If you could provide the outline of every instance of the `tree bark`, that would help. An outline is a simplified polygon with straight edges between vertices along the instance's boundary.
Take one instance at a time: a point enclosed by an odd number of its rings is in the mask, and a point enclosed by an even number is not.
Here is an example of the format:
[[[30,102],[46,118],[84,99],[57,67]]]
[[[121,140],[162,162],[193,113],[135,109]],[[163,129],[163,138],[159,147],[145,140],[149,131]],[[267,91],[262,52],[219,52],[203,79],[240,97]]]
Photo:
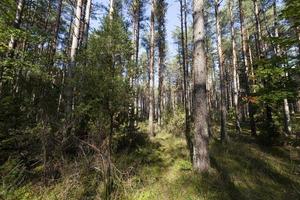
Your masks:
[[[291,134],[292,132],[292,128],[290,123],[291,121],[290,113],[289,104],[287,99],[284,99],[284,105],[283,103],[284,111],[284,116],[285,124],[284,122],[285,126],[285,131],[287,134]]]
[[[139,58],[139,54],[140,36],[141,18],[141,9],[143,5],[141,1],[142,0],[136,0],[132,1],[136,4],[132,5],[134,6],[133,20],[134,24],[134,42],[135,54],[134,52],[135,59],[136,75],[138,72]],[[139,115],[139,108],[138,104],[139,92],[139,88],[137,88],[136,95],[134,110],[134,113],[137,118]],[[135,79],[136,85],[138,82],[138,77],[136,77],[136,81]],[[137,126],[137,121],[136,124]]]
[[[20,29],[21,18],[24,5],[24,0],[18,0],[16,12],[14,23],[14,28],[18,29],[19,27]],[[11,35],[10,41],[8,46],[9,48],[10,54],[12,57],[13,53],[11,51],[15,48],[16,44],[16,40],[14,36],[15,35]]]
[[[244,25],[244,16],[242,0],[239,0],[240,20],[241,37],[242,45],[242,53],[244,69],[242,70],[243,74],[242,73],[245,84],[245,88],[246,96],[248,99],[248,107],[250,119],[250,124],[251,132],[252,136],[256,136],[256,126],[254,116],[254,111],[253,104],[251,101],[251,94],[249,80],[248,74],[249,72],[249,66],[247,52],[246,35],[246,31]]]
[[[151,8],[150,27],[150,45],[149,70],[150,74],[149,85],[149,134],[153,136],[155,136],[154,123],[154,61],[155,37],[154,26],[155,18],[155,12],[156,0],[151,0],[152,8]]]
[[[113,20],[114,8],[114,0],[110,0],[110,5],[109,14],[109,18],[111,22]]]
[[[187,49],[187,45],[186,28],[186,17],[184,13],[184,6],[186,6],[186,1],[185,3],[184,1],[185,5],[183,5],[183,0],[179,0],[180,6],[181,26],[181,47],[182,45],[181,51],[182,57],[183,81],[183,98],[185,113],[185,135],[187,143],[188,148],[190,152],[191,160],[193,159],[192,155],[193,151],[192,144],[192,140],[190,134],[189,114],[189,105],[188,103],[189,99],[187,94],[188,94],[187,70],[187,52],[186,54]]]
[[[86,5],[84,19],[84,24],[83,39],[82,44],[83,42],[83,47],[85,48],[87,47],[88,37],[90,22],[91,8],[92,4],[92,0],[87,0]]]
[[[82,0],[77,0],[76,12],[75,13],[74,23],[73,30],[71,47],[70,52],[70,63],[67,70],[66,77],[68,81],[67,87],[66,90],[66,101],[67,99],[66,108],[66,114],[68,115],[72,112],[73,102],[73,87],[71,86],[70,79],[72,79],[73,75],[73,70],[76,64],[75,62],[77,50],[79,42],[80,26],[81,23],[80,22],[82,7]]]
[[[219,16],[219,0],[216,0],[214,1],[215,5],[214,4],[215,8],[216,26],[217,38],[218,60],[220,72],[220,78],[221,102],[220,110],[221,112],[221,140],[222,142],[226,142],[228,139],[226,124],[227,124],[227,118],[226,99],[226,88],[225,71],[223,54],[222,43],[221,29],[220,25]]]
[[[209,166],[208,137],[207,109],[206,88],[206,58],[204,47],[205,49],[205,37],[204,14],[204,0],[194,0],[193,15],[193,27],[194,45],[193,56],[194,60],[193,64],[193,68],[194,86],[193,91],[194,99],[193,104],[194,112],[195,132],[194,136],[193,157],[193,165],[196,171],[201,172],[208,171]]]
[[[257,54],[258,58],[261,58],[262,56],[262,48],[261,41],[262,43],[261,36],[261,26],[259,12],[259,7],[258,2],[257,0],[253,0],[254,12],[255,19],[256,33],[256,41],[255,46],[256,44],[256,56]]]
[[[291,134],[292,132],[291,121],[290,110],[288,100],[286,97],[283,102],[284,120],[284,125],[286,134]],[[275,29],[274,30],[274,34],[275,38],[279,38],[278,22],[277,19],[277,9],[276,0],[274,0],[273,3],[273,9],[274,21],[274,25]],[[274,48],[274,52],[275,52],[277,56],[281,56],[281,50],[279,45],[278,45]],[[287,73],[286,76],[288,75]]]

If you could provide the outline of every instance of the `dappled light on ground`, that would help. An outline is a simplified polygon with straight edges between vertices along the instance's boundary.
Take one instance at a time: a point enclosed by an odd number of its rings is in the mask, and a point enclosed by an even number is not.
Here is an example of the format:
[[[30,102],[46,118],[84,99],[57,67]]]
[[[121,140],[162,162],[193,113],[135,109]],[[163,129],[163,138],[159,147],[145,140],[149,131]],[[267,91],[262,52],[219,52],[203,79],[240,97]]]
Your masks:
[[[179,199],[185,200],[186,199],[196,200],[207,199],[255,199],[259,200],[264,199],[297,199],[300,195],[300,179],[298,175],[300,163],[291,161],[289,157],[289,149],[281,147],[263,149],[257,145],[252,143],[247,143],[246,136],[236,137],[227,145],[222,145],[217,141],[212,141],[210,146],[211,154],[211,169],[208,174],[200,175],[195,174],[189,161],[185,140],[166,133],[160,133],[156,138],[152,138],[152,142],[161,144],[155,148],[148,152],[147,158],[155,158],[144,163],[137,169],[137,173],[132,179],[128,180],[128,194],[127,199],[133,199],[142,200],[147,199],[151,200],[170,199],[174,200]],[[131,184],[135,181],[139,181],[139,184]],[[140,151],[146,151],[145,149]]]

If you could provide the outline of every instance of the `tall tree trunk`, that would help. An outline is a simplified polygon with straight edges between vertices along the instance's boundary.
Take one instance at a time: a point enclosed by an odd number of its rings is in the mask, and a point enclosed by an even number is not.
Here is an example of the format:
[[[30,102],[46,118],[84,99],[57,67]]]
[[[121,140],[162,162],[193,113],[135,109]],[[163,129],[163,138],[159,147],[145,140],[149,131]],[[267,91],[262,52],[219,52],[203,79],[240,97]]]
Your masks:
[[[84,19],[84,24],[83,39],[82,44],[83,42],[83,47],[85,48],[87,47],[88,37],[90,22],[91,8],[92,4],[92,0],[87,0],[86,5]]]
[[[135,69],[136,77],[135,83],[138,84],[138,79],[137,75],[138,73],[139,57],[139,53],[140,35],[141,17],[141,9],[143,5],[142,4],[141,0],[135,0],[133,1],[135,5],[133,5],[135,9],[133,14],[134,28],[134,42],[135,54],[134,52],[135,60]],[[135,107],[134,114],[137,118],[139,115],[138,96],[139,98],[139,89],[137,86],[136,91],[136,95],[135,104],[134,109]],[[137,122],[136,120],[136,124],[137,126]]]
[[[188,123],[190,123],[190,118],[192,106],[192,102],[191,87],[189,71],[189,59],[188,38],[188,25],[187,21],[188,9],[188,5],[186,0],[184,0],[184,23],[185,41],[185,45],[186,69],[186,77],[187,89],[187,93],[188,111]],[[188,129],[190,129],[189,126]],[[190,124],[189,125],[190,127]]]
[[[109,14],[109,18],[111,22],[113,20],[114,8],[115,4],[114,0],[110,0],[110,5]]]
[[[291,119],[289,106],[288,99],[285,98],[283,102],[284,120],[284,125],[286,134],[291,134],[292,132],[292,128],[290,123]],[[279,38],[278,22],[277,18],[277,9],[276,0],[273,1],[273,6],[274,24],[274,34],[275,38]],[[274,52],[275,52],[277,56],[281,56],[281,50],[279,45],[278,44],[275,48],[274,46]],[[288,74],[285,75],[288,76]]]
[[[259,11],[259,5],[257,0],[253,0],[254,12],[255,19],[256,33],[256,38],[255,42],[256,40],[255,46],[256,44],[256,56],[257,54],[258,58],[261,58],[262,56],[262,47],[261,42],[262,44],[261,33],[261,27]]]
[[[195,132],[194,136],[193,157],[193,165],[196,171],[201,172],[209,170],[209,163],[208,140],[209,136],[208,135],[207,110],[206,87],[206,70],[205,47],[204,40],[205,42],[204,9],[204,0],[194,0],[193,15],[193,30],[194,42],[193,59],[194,57],[193,66],[194,87],[193,90],[194,99],[193,103],[194,113]]]
[[[150,81],[149,90],[149,131],[150,135],[155,136],[154,123],[154,59],[155,53],[154,55],[155,43],[155,31],[154,33],[155,12],[156,0],[151,0],[152,8],[151,8],[150,27],[150,47],[149,68],[150,76],[149,83]]]
[[[18,29],[20,26],[22,13],[24,5],[24,0],[18,0],[16,12],[14,23],[14,28]],[[16,37],[15,39],[14,35],[11,35],[10,41],[8,46],[10,51],[11,51],[15,48],[16,44]],[[12,51],[10,54],[13,55]]]
[[[244,14],[242,0],[239,0],[240,20],[241,37],[242,45],[242,53],[244,69],[242,70],[243,74],[242,73],[245,84],[246,95],[248,99],[248,107],[250,119],[250,124],[251,132],[252,136],[256,136],[256,126],[254,116],[254,111],[253,104],[251,101],[251,94],[249,80],[248,74],[249,72],[249,66],[247,52],[246,33],[246,31],[244,25]]]
[[[160,54],[159,56],[158,73],[158,80],[159,78],[158,87],[158,104],[157,108],[158,122],[159,126],[163,125],[162,124],[162,107],[163,93],[163,89],[164,73],[164,63],[163,59]]]
[[[77,51],[79,42],[80,26],[81,11],[82,5],[82,0],[77,0],[76,12],[75,13],[74,23],[73,30],[71,47],[70,52],[70,63],[67,70],[66,77],[68,81],[66,91],[66,101],[67,99],[66,108],[66,113],[68,116],[72,112],[73,98],[73,88],[70,82],[70,78],[71,80],[73,76],[73,70],[76,64],[75,62],[76,56]]]
[[[287,99],[284,99],[283,107],[284,109],[284,119],[285,131],[287,134],[291,134],[292,132],[292,128],[290,122],[291,124],[291,118],[290,113],[289,104]]]
[[[189,99],[187,94],[188,94],[187,70],[187,52],[186,54],[187,48],[187,39],[185,36],[185,24],[186,18],[184,12],[185,12],[184,9],[183,0],[179,0],[180,6],[181,26],[181,48],[182,59],[183,79],[183,98],[185,113],[185,135],[187,143],[188,148],[190,152],[191,160],[193,159],[192,154],[193,149],[192,146],[192,139],[190,133],[189,114],[189,106],[188,101]]]
[[[220,110],[221,112],[221,140],[222,142],[226,142],[228,138],[226,125],[227,121],[227,117],[226,100],[226,88],[225,71],[223,54],[222,43],[221,30],[219,18],[219,0],[215,0],[215,11],[216,23],[217,39],[218,59],[219,66],[220,72],[220,78],[221,102]]]

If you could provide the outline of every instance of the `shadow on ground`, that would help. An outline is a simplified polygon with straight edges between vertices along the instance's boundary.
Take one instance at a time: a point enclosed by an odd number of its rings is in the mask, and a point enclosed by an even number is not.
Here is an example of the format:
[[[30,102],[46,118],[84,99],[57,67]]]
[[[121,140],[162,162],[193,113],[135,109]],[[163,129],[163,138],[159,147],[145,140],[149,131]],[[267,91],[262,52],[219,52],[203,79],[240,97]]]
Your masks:
[[[168,199],[173,200],[180,199],[184,200],[188,199],[195,200],[207,199],[222,200],[230,199],[237,200],[269,200],[297,200],[300,196],[300,177],[297,171],[300,165],[299,161],[291,161],[289,157],[289,149],[283,147],[263,148],[255,144],[253,140],[246,135],[238,136],[234,137],[229,144],[223,145],[217,140],[212,141],[210,145],[210,153],[211,169],[209,173],[201,175],[197,175],[192,169],[188,156],[184,139],[175,137],[165,133],[152,140],[152,142],[161,144],[151,150],[141,150],[149,153],[143,156],[150,158],[146,163],[140,163],[135,178],[139,180],[143,184],[131,185],[128,199],[148,199],[155,200]]]

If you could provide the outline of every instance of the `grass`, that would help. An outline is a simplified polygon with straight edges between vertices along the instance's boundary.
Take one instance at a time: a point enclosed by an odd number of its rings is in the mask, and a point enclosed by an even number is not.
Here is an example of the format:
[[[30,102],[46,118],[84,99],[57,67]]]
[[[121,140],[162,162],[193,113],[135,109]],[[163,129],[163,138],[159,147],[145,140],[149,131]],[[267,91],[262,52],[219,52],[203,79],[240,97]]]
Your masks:
[[[290,152],[297,150],[293,147],[264,147],[257,145],[253,139],[247,135],[231,136],[231,142],[226,145],[222,145],[218,140],[213,139],[210,145],[210,153],[211,169],[208,174],[198,175],[193,171],[189,159],[184,138],[179,138],[167,133],[161,132],[156,138],[152,138],[152,143],[158,143],[155,148],[148,152],[150,157],[155,157],[155,159],[146,163],[141,163],[137,170],[137,174],[127,181],[126,187],[127,195],[124,199],[147,200],[160,200],[164,199],[177,200],[196,200],[225,199],[274,200],[299,199],[300,195],[300,161],[290,159]],[[133,185],[134,180],[140,180]]]
[[[298,200],[300,196],[300,161],[295,157],[291,157],[291,153],[299,151],[296,147],[291,146],[269,147],[260,146],[246,133],[242,135],[237,135],[231,134],[230,144],[222,145],[215,135],[211,140],[210,145],[210,160],[211,168],[208,173],[200,175],[193,171],[189,158],[184,138],[175,136],[163,130],[158,132],[157,136],[138,145],[133,151],[119,152],[119,157],[115,158],[116,167],[126,174],[122,178],[121,186],[118,187],[120,191],[114,199],[131,200],[226,200],[232,199],[241,200]],[[65,174],[63,178],[53,185],[45,187],[37,183],[31,183],[18,188],[9,196],[5,199],[18,200],[37,199],[46,200],[101,199],[103,188],[103,184],[101,184],[101,177],[93,170],[87,169],[79,164],[69,166],[69,171]],[[146,127],[142,125],[141,132],[144,132]]]

